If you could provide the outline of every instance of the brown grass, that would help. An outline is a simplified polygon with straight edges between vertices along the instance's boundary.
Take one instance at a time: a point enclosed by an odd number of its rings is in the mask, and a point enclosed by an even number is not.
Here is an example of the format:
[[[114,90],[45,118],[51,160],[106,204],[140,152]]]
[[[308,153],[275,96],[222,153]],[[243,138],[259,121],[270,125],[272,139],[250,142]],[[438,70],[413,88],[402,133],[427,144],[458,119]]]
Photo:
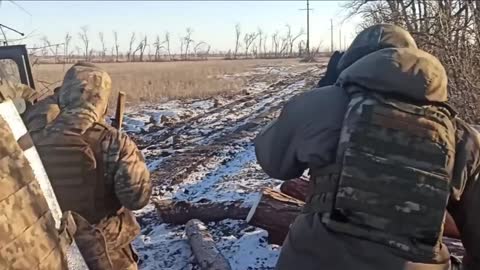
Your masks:
[[[146,102],[153,102],[166,99],[187,98],[201,98],[240,91],[245,82],[243,78],[222,78],[223,75],[245,72],[258,66],[275,65],[281,65],[298,62],[298,58],[288,60],[237,60],[231,61],[219,60],[192,62],[132,63],[118,63],[100,64],[112,77],[114,92],[121,91],[126,92],[129,103]],[[34,76],[37,82],[37,89],[43,90],[45,82],[59,82],[55,85],[60,84],[64,74],[71,65],[51,64],[39,65],[33,68]]]

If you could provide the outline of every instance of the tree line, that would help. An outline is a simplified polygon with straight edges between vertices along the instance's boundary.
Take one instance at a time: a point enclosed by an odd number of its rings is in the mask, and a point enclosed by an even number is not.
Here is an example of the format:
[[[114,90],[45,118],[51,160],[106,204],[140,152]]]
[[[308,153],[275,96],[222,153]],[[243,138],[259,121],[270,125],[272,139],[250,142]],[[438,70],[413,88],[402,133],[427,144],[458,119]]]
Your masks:
[[[52,43],[47,36],[41,38],[41,44],[33,46],[29,51],[39,62],[48,59],[54,63],[68,63],[80,60],[95,62],[146,62],[198,60],[204,60],[210,57],[221,57],[227,59],[254,58],[276,58],[299,57],[307,55],[303,28],[294,33],[291,26],[286,24],[283,31],[277,31],[269,35],[260,28],[253,32],[243,32],[240,24],[236,24],[234,29],[235,47],[225,52],[212,52],[212,47],[208,42],[194,39],[194,30],[190,27],[186,28],[185,33],[180,37],[178,47],[173,49],[171,36],[169,32],[153,37],[145,35],[141,36],[134,32],[130,33],[128,44],[122,46],[119,41],[119,31],[112,31],[109,43],[104,32],[93,33],[88,26],[84,26],[74,35],[66,33],[62,42]],[[311,49],[311,53],[319,53],[320,45]],[[100,46],[94,47],[91,43],[96,38]],[[73,45],[73,38],[76,38],[77,45]]]

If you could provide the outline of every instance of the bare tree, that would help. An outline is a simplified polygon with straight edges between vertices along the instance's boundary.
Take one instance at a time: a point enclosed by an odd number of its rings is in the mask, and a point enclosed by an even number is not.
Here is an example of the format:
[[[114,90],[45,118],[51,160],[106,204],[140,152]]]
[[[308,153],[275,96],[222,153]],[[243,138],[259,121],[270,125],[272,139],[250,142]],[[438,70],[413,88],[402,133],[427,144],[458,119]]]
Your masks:
[[[184,37],[185,43],[185,59],[189,58],[188,57],[189,47],[192,42],[194,42],[194,41],[191,37],[193,33],[193,29],[189,27],[187,28],[186,29],[186,36]]]
[[[288,43],[289,41],[289,55],[292,56],[293,56],[293,49],[295,41],[299,38],[304,35],[304,31],[302,28],[297,35],[293,36],[291,34]]]
[[[170,36],[169,32],[166,32],[165,34],[164,41],[166,45],[166,48],[169,58],[170,61],[172,57],[171,58],[170,43]]]
[[[135,32],[132,32],[130,39],[129,45],[129,49],[127,53],[127,61],[131,62],[133,46],[135,42],[136,38]]]
[[[256,39],[258,36],[258,34],[256,33],[248,33],[244,35],[245,51],[245,57],[248,57],[248,53],[249,49],[252,44]]]
[[[240,44],[241,29],[240,24],[237,23],[235,26],[235,35],[236,39],[235,44],[234,59],[238,58],[237,57]]]
[[[110,52],[110,57],[109,61],[114,61],[115,57],[114,59],[115,55],[115,46],[112,46]]]
[[[258,54],[261,55],[262,46],[263,38],[263,32],[261,28],[258,28],[257,33],[259,42],[258,47]]]
[[[91,60],[89,58],[90,54],[90,50],[89,46],[90,42],[88,35],[88,25],[87,27],[86,25],[81,27],[81,31],[78,34],[79,38],[82,40],[84,47],[85,56],[85,60],[87,61]]]
[[[104,34],[103,32],[99,32],[99,39],[102,47],[101,56],[101,61],[104,62],[105,60],[106,55],[107,51],[106,45],[105,43]]]
[[[54,62],[57,63],[58,61],[58,54],[59,44],[51,44],[51,43],[45,35],[43,38],[42,36],[42,41],[44,42],[44,46],[51,54],[54,58]],[[47,53],[48,55],[48,52]]]
[[[264,53],[264,57],[267,57],[267,52],[268,54],[267,49],[267,42],[268,36],[266,33],[264,38],[263,45],[264,46],[263,49]]]
[[[274,50],[274,56],[277,57],[278,55],[278,51],[280,43],[278,30],[277,32],[275,32],[272,36],[272,47]]]
[[[119,46],[118,35],[117,31],[113,31],[114,39],[115,56],[116,62],[120,61],[119,60]]]
[[[180,39],[180,57],[183,58],[183,54],[184,46],[185,39],[183,37],[181,38]]]
[[[205,59],[207,59],[210,54],[211,46],[212,45],[208,45],[207,49],[205,53]]]
[[[298,45],[298,57],[302,57],[300,56],[304,55],[305,45],[306,44],[304,40],[300,40],[302,41],[298,42],[297,47]]]
[[[82,51],[81,47],[77,46],[75,48],[76,53],[78,57],[82,55]]]
[[[286,26],[287,30],[285,36],[281,38],[280,55],[282,55],[286,56],[288,52],[287,51],[289,44],[289,42],[292,38],[291,30],[291,26],[287,24]]]
[[[355,0],[344,5],[352,15],[358,15],[362,17],[361,27],[367,27],[377,23],[392,23],[403,27],[411,33],[419,47],[435,55],[445,67],[449,79],[450,99],[464,119],[474,123],[480,122],[480,111],[477,109],[480,105],[480,2],[467,0],[447,0],[429,1],[423,0],[369,1]]]
[[[194,51],[194,55],[195,57],[199,56],[197,54],[202,45],[208,46],[209,45],[202,41],[200,42],[199,42],[195,45],[193,49]]]
[[[64,62],[67,63],[69,62],[69,56],[70,52],[69,51],[69,47],[72,37],[68,32],[67,32],[64,38]]]
[[[140,57],[139,61],[142,62],[143,62],[144,58],[144,53],[148,45],[147,40],[147,36],[146,34],[142,40],[139,45]]]
[[[159,61],[160,59],[160,51],[164,43],[160,41],[160,36],[158,35],[156,36],[156,40],[153,44],[154,48],[155,46],[154,61]]]

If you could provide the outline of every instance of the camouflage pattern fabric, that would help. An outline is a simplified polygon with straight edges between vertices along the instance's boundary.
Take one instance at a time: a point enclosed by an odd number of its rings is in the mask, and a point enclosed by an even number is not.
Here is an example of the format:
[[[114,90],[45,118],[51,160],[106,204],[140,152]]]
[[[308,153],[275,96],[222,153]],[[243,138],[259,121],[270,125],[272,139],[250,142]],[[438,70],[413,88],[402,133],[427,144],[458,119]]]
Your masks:
[[[103,119],[107,110],[108,101],[111,91],[111,81],[108,74],[96,66],[86,63],[82,63],[73,66],[67,73],[63,83],[58,92],[58,100],[60,111],[57,117],[33,137],[35,144],[39,145],[51,143],[52,138],[72,135],[81,136],[87,140],[95,153],[98,175],[104,176],[101,180],[91,184],[96,194],[90,194],[94,197],[104,193],[103,202],[117,201],[117,204],[112,203],[108,213],[99,221],[95,218],[86,220],[100,230],[107,244],[107,249],[115,269],[129,269],[135,266],[135,254],[129,252],[130,242],[139,234],[139,227],[129,210],[136,210],[145,206],[149,201],[151,194],[151,187],[150,176],[143,157],[133,141],[126,135],[106,124]],[[54,154],[42,150],[38,148],[40,155],[47,154],[54,158]],[[65,196],[75,196],[76,189],[72,188]],[[62,170],[52,165],[46,170]],[[117,213],[119,206],[123,206],[125,210]],[[104,213],[100,211],[94,214]],[[64,188],[62,192],[66,192]]]
[[[325,196],[333,200],[331,209],[318,209],[328,214],[324,217],[326,226],[332,230],[381,243],[397,250],[404,257],[416,261],[429,260],[439,252],[446,206],[448,201],[455,157],[455,127],[452,121],[454,115],[446,108],[428,105],[414,105],[368,92],[357,87],[349,87],[346,91],[364,91],[354,95],[350,101],[340,137],[337,156],[338,170],[326,175],[335,175],[333,181],[326,182],[315,177],[322,176],[322,169],[312,171],[312,180],[316,183],[313,197],[309,202],[313,210],[325,204]],[[392,189],[402,191],[397,193],[391,193]]]
[[[37,96],[35,90],[34,90],[26,85],[19,83],[15,83],[8,81],[0,79],[0,100],[11,99],[16,106],[17,110],[20,114],[24,113],[28,108],[32,106],[33,103]]]
[[[26,111],[22,116],[22,118],[27,128],[33,137],[35,133],[42,130],[60,114],[60,108],[58,104],[58,94],[53,95],[39,101],[29,108]]]
[[[64,270],[68,269],[66,258],[66,248],[71,242],[63,238],[55,228],[55,223],[42,192],[22,151],[15,140],[7,123],[0,116],[0,172],[1,176],[0,187],[0,269],[52,269]]]
[[[94,65],[82,63],[83,64],[77,64],[67,71],[66,75],[58,93],[58,101],[61,112],[55,120],[55,124],[47,126],[47,132],[62,131],[66,128],[78,130],[81,135],[96,122],[101,121],[105,115],[107,109],[109,97],[111,93],[111,78],[107,73]]]
[[[97,228],[77,213],[73,212],[69,212],[73,220],[76,225],[75,240],[88,266],[89,270],[111,270],[122,269],[120,268],[115,268],[110,255],[107,249],[107,244],[104,236],[101,230]]]
[[[130,210],[123,207],[115,217],[111,217],[101,220],[97,226],[103,233],[106,241],[110,258],[117,269],[136,269],[136,264],[138,261],[138,257],[131,244],[134,239],[140,232],[140,227],[136,221],[136,218]]]

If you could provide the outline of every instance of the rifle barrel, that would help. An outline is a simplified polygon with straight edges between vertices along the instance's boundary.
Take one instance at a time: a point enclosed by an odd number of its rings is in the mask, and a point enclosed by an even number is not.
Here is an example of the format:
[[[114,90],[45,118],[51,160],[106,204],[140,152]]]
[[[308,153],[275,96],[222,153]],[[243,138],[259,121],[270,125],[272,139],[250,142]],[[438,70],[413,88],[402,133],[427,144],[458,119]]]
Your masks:
[[[124,92],[119,92],[117,99],[117,105],[115,119],[115,126],[113,126],[119,130],[121,130],[123,122],[123,116],[125,107],[125,103],[126,95]]]

